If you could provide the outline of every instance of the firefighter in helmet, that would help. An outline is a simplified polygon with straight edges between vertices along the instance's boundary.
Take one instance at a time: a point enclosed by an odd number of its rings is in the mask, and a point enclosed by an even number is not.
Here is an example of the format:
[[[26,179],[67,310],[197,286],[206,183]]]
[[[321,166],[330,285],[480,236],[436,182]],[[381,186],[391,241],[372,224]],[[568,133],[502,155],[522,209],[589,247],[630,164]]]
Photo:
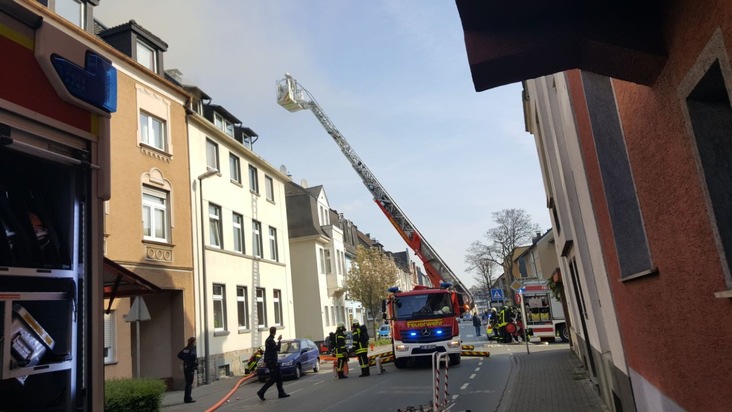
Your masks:
[[[335,345],[336,361],[337,359],[336,369],[339,379],[343,379],[348,377],[344,373],[345,364],[348,360],[348,355],[346,347],[346,335],[345,326],[344,322],[338,322],[337,328],[335,334],[335,339],[336,343]]]
[[[357,319],[352,320],[352,336],[355,354],[358,359],[361,371],[360,377],[370,376],[369,363],[367,354],[368,348],[368,343],[369,337],[365,325],[362,327]]]

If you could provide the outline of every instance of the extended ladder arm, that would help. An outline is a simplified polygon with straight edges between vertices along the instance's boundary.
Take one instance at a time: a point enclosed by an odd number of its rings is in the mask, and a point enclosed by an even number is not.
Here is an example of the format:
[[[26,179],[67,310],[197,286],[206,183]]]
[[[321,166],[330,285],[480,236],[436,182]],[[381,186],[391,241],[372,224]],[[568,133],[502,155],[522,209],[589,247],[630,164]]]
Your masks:
[[[321,124],[338,145],[341,150],[373,196],[375,202],[386,216],[403,239],[421,260],[429,278],[435,287],[439,287],[441,282],[450,282],[458,292],[464,296],[467,304],[472,306],[472,294],[455,275],[397,205],[376,178],[327,116],[311,94],[297,83],[298,82],[287,73],[284,78],[278,82],[277,97],[278,103],[289,111],[311,110]]]

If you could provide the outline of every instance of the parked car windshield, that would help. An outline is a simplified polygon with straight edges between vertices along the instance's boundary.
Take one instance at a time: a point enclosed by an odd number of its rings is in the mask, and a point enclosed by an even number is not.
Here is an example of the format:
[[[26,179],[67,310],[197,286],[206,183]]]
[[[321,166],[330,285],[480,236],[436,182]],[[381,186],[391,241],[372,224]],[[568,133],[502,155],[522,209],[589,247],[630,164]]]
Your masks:
[[[280,352],[283,353],[295,353],[299,351],[300,347],[299,342],[295,341],[283,341],[281,344],[281,348]]]

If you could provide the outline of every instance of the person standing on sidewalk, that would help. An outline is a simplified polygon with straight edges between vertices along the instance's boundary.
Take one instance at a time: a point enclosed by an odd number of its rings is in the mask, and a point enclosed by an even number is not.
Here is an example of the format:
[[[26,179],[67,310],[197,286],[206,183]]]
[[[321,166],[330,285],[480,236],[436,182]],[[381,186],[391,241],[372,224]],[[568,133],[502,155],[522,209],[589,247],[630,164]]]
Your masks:
[[[481,318],[480,317],[477,312],[475,312],[472,317],[472,322],[475,329],[476,334],[477,338],[481,336],[480,332],[482,324]]]
[[[258,397],[263,401],[265,400],[264,395],[270,386],[276,383],[278,391],[278,398],[284,398],[291,396],[285,392],[283,387],[282,378],[280,371],[280,366],[278,362],[278,353],[281,347],[281,343],[282,335],[278,336],[276,344],[275,341],[276,327],[272,326],[269,330],[270,334],[265,343],[264,361],[269,371],[269,378],[268,380],[257,393]]]
[[[184,403],[192,403],[197,401],[192,399],[192,388],[194,377],[197,367],[197,355],[195,343],[196,339],[195,337],[190,337],[187,342],[187,345],[178,353],[177,357],[183,361],[183,368],[185,380],[184,399]]]

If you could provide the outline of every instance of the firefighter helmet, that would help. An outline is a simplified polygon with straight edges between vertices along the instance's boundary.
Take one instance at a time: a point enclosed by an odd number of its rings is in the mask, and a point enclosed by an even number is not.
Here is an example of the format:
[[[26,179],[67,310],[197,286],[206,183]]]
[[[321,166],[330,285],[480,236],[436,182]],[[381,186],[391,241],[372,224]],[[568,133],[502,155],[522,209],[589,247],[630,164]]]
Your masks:
[[[345,328],[345,326],[344,322],[338,322],[337,327],[340,328]]]
[[[352,324],[352,326],[359,326],[359,321],[357,319],[353,319]]]

